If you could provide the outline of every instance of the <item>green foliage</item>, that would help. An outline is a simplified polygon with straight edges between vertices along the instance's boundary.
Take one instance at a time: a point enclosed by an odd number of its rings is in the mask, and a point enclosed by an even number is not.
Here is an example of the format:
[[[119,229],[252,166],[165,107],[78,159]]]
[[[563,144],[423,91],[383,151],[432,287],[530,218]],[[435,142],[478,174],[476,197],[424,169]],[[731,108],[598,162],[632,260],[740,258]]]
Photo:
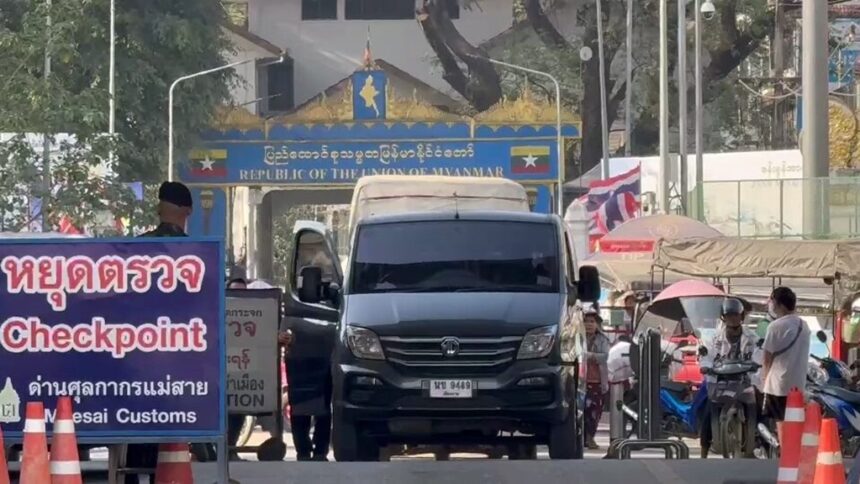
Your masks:
[[[565,36],[569,45],[561,48],[542,42],[528,21],[522,0],[515,0],[514,5],[515,26],[501,40],[495,39],[486,47],[493,57],[553,74],[562,83],[562,96],[567,109],[579,112],[585,90],[582,77],[584,64],[577,55],[581,47],[590,46],[594,60],[598,54],[594,25],[594,1],[544,0],[541,5],[558,30]],[[740,67],[727,76],[716,79],[705,78],[706,94],[707,150],[719,150],[755,147],[759,149],[768,147],[772,127],[771,109],[760,97],[738,85],[738,76],[767,76],[768,49],[757,48],[746,57]],[[658,96],[658,3],[653,1],[634,2],[634,24],[633,61],[634,81],[632,103],[634,126],[645,134],[633,151],[644,154],[656,151],[657,120],[659,107]],[[773,15],[766,0],[736,1],[717,2],[717,16],[704,24],[703,49],[706,72],[715,55],[733,51],[736,42],[741,45],[746,36],[759,39],[769,34]],[[605,21],[604,35],[606,52],[610,67],[607,81],[610,86],[621,88],[625,76],[626,0],[601,0]],[[677,58],[677,9],[672,5],[669,10],[670,109],[672,125],[676,126],[678,89],[675,65]],[[692,134],[693,41],[693,13],[691,4],[688,9],[688,58],[689,124]],[[523,74],[500,69],[505,94],[514,95],[522,86]],[[528,80],[533,89],[551,99],[554,95],[551,84],[541,77],[530,76]],[[624,119],[623,102],[617,113],[610,113],[610,119]],[[724,16],[734,17],[735,21],[724,20]]]
[[[219,26],[225,20],[221,3],[208,0],[116,0],[116,139],[107,137],[109,113],[109,0],[54,0],[51,4],[46,0],[4,0],[0,5],[0,90],[0,133],[8,133],[0,146],[0,223],[6,230],[23,228],[29,220],[27,200],[49,196],[48,217],[54,225],[63,214],[71,216],[80,226],[99,226],[107,207],[117,216],[143,218],[121,181],[158,182],[166,177],[167,139],[167,93],[172,81],[181,76],[224,64],[229,45]],[[227,71],[184,82],[176,89],[175,134],[178,155],[194,143],[194,137],[209,124],[214,108],[228,98],[231,73]],[[73,134],[75,142],[60,143],[51,157],[51,182],[44,183],[42,153],[24,133]],[[50,76],[45,80],[45,55],[50,55]],[[109,163],[111,149],[115,154],[115,163]]]

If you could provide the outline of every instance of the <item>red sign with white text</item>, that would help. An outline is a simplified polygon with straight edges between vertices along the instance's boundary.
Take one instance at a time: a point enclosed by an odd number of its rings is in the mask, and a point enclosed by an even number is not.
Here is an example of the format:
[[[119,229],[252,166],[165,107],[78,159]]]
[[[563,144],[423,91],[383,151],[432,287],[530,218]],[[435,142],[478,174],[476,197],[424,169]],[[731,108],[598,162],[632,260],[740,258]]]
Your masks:
[[[623,252],[652,252],[654,247],[654,240],[609,240],[603,239],[598,242],[598,247],[599,251],[616,253]]]

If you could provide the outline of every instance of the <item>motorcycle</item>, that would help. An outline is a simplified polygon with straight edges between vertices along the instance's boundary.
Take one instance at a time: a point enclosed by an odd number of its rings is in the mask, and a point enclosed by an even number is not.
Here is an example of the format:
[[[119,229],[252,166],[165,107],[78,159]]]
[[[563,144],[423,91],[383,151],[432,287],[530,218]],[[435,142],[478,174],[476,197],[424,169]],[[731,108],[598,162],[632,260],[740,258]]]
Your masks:
[[[700,385],[677,382],[667,379],[661,379],[659,395],[661,410],[661,431],[664,436],[683,438],[698,438],[701,425],[702,416],[708,403],[708,390],[705,381]],[[635,385],[627,393],[621,407],[626,417],[627,421],[633,423],[634,430],[638,417],[635,390]],[[668,363],[684,364],[683,360],[667,356]],[[628,435],[632,435],[632,430]]]
[[[807,395],[810,400],[815,401],[821,406],[823,416],[836,419],[839,430],[841,446],[844,455],[849,458],[854,457],[860,448],[860,392],[855,391],[851,383],[850,368],[841,361],[835,360],[828,356],[823,358],[812,356],[810,360],[807,373]],[[821,340],[825,336],[822,331],[816,336]]]
[[[761,365],[745,360],[724,360],[716,362],[712,368],[703,368],[703,374],[712,376],[716,379],[709,383],[708,401],[711,406],[711,416],[710,423],[714,442],[720,444],[715,446],[724,458],[755,458],[757,423],[756,400],[755,389],[749,376],[759,369]],[[702,347],[698,353],[702,356],[707,356],[707,349]]]

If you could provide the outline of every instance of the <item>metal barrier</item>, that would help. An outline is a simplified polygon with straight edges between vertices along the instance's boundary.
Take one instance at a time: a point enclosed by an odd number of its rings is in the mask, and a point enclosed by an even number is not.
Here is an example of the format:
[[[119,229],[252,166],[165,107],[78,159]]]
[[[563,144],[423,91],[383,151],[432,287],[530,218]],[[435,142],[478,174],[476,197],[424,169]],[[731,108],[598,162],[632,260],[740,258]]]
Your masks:
[[[638,403],[637,416],[638,427],[636,437],[613,442],[607,455],[614,455],[621,459],[629,459],[632,451],[648,449],[659,449],[663,450],[667,459],[689,459],[689,449],[683,441],[665,439],[661,438],[661,429],[662,415],[660,403],[660,369],[662,360],[661,337],[660,333],[652,329],[647,329],[638,339],[638,355],[631,351],[631,358],[637,357],[638,363],[636,370],[637,374]]]
[[[860,237],[860,176],[833,176],[824,178],[794,178],[733,181],[707,181],[693,191],[689,200],[697,200],[697,191],[702,190],[703,210],[701,220],[717,229],[725,235],[749,238],[795,238],[818,239]],[[807,233],[803,225],[803,196],[811,193],[821,198],[816,203],[820,218],[828,221],[828,231],[821,233]],[[698,210],[693,206],[690,216],[696,216]]]

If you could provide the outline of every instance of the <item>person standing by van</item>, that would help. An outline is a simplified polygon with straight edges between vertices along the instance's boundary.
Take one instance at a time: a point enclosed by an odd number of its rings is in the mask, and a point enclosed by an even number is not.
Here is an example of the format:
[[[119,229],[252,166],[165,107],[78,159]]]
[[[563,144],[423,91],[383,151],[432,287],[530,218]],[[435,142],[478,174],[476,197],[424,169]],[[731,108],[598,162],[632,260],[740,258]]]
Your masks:
[[[585,437],[588,448],[594,450],[599,448],[595,440],[596,433],[603,411],[605,396],[608,391],[609,382],[607,360],[610,347],[609,338],[601,331],[602,320],[596,308],[587,308],[583,314],[586,337],[587,351],[586,355],[587,365],[587,386],[585,420]]]
[[[793,387],[803,391],[805,386],[811,333],[805,322],[795,313],[796,305],[796,294],[788,287],[777,287],[772,293],[768,302],[768,313],[773,320],[768,326],[763,348],[764,352],[763,377],[764,409],[766,415],[781,422],[784,418],[788,393]]]

